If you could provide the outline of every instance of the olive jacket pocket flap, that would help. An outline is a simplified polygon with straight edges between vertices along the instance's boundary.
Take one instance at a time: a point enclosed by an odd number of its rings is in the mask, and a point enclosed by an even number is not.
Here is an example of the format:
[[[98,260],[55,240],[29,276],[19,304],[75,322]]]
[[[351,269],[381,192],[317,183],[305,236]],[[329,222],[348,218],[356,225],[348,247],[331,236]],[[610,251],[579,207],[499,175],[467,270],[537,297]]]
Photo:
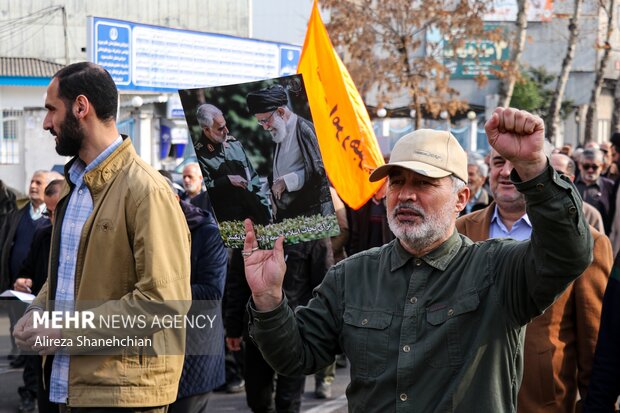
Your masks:
[[[391,323],[393,315],[390,313],[374,311],[366,311],[354,309],[346,309],[343,316],[344,322],[348,325],[357,327],[383,330],[388,327]]]
[[[478,307],[480,302],[478,293],[474,292],[461,297],[452,304],[435,304],[427,308],[427,320],[430,325],[440,325],[450,318],[476,310]]]

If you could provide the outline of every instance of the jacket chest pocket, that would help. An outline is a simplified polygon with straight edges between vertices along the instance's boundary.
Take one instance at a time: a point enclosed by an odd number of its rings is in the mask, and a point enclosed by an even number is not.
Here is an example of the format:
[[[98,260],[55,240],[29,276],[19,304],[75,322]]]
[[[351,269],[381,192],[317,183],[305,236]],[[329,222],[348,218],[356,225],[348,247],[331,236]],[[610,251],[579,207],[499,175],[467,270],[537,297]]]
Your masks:
[[[352,375],[363,379],[374,378],[380,375],[385,371],[387,363],[389,342],[389,327],[392,322],[393,314],[385,312],[373,311],[366,311],[350,308],[345,310],[344,317],[344,350],[351,362]]]
[[[432,305],[426,309],[426,322],[424,326],[424,332],[422,338],[426,362],[433,367],[440,368],[460,366],[464,362],[465,353],[469,344],[468,337],[475,334],[479,326],[479,318],[477,312],[480,303],[478,293],[474,292],[458,298],[450,304],[445,303]]]

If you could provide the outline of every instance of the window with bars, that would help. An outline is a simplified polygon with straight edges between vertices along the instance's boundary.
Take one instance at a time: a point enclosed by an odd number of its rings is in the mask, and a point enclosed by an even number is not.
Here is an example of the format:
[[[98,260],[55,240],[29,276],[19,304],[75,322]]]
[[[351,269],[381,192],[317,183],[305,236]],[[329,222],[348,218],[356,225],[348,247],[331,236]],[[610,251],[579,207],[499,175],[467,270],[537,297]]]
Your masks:
[[[2,133],[0,136],[0,164],[19,164],[19,152],[20,148],[19,141],[19,134],[18,127],[20,118],[23,116],[23,111],[19,110],[3,110],[0,120],[2,123]]]

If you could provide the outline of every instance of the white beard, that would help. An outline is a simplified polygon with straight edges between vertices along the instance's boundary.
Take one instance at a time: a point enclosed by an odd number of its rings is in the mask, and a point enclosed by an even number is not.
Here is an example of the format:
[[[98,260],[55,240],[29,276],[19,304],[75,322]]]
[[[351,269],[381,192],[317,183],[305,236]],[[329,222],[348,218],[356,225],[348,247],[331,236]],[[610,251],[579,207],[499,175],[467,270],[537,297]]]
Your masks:
[[[280,117],[278,113],[276,113],[273,120],[272,125],[270,132],[272,136],[272,140],[277,144],[281,143],[287,136],[287,132],[286,123],[282,117]]]
[[[445,236],[450,229],[454,213],[454,204],[451,202],[446,203],[437,211],[433,214],[428,214],[420,207],[411,202],[398,203],[396,208],[387,216],[389,228],[399,240],[411,248],[417,250],[423,250]],[[399,207],[405,207],[414,211],[420,215],[421,223],[417,224],[399,222],[395,215]]]

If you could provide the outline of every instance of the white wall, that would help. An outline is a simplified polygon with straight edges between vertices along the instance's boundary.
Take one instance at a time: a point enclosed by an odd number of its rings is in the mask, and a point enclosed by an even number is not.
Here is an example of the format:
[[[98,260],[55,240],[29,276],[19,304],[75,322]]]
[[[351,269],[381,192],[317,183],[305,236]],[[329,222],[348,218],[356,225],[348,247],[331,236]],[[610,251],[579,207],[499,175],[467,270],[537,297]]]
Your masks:
[[[0,86],[0,108],[3,110],[21,110],[25,107],[44,107],[44,102],[47,86],[27,87],[29,86]]]
[[[249,36],[256,39],[280,42],[303,46],[308,21],[310,17],[313,1],[311,0],[252,0],[252,31]]]
[[[31,173],[29,172],[39,169],[48,169],[44,167],[32,169],[30,165],[35,164],[49,164],[49,162],[43,162],[37,154],[39,148],[44,150],[45,146],[31,145],[34,143],[39,144],[38,139],[34,141],[31,139],[33,131],[37,128],[43,133],[42,126],[43,117],[38,125],[33,125],[34,120],[31,117],[28,122],[25,117],[18,125],[19,164],[0,164],[0,179],[16,189],[24,192],[27,187]],[[44,105],[44,97],[47,87],[45,86],[36,87],[16,86],[0,86],[0,110],[22,110],[26,107],[35,107],[42,108]],[[35,159],[31,162],[27,157],[31,155],[35,155]],[[26,134],[26,124],[29,124],[29,130]]]
[[[54,165],[64,165],[69,158],[59,156],[55,150],[55,141],[53,136],[47,131],[43,130],[42,125],[46,111],[41,108],[36,109],[25,109],[23,118],[19,125],[20,153],[20,163],[15,165],[0,164],[0,179],[16,189],[26,193],[32,174],[37,170],[51,170]]]

